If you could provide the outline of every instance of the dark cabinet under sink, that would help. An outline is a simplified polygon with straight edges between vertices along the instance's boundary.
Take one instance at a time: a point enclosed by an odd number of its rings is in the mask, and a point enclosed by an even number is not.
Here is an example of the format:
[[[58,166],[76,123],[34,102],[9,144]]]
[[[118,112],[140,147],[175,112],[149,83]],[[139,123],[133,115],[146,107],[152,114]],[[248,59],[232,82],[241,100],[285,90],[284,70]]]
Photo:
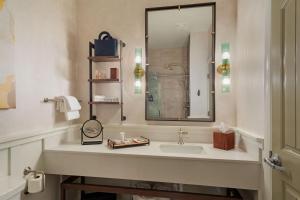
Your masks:
[[[97,183],[86,181],[90,177],[82,177],[72,176],[67,179],[61,183],[61,200],[66,200],[66,189],[81,191],[81,200],[117,200],[117,194],[138,195],[142,196],[157,197],[169,198],[173,200],[243,200],[237,189],[227,188],[220,188],[205,186],[197,186],[181,185],[180,189],[164,189],[144,188],[138,187],[132,183],[137,183],[137,181],[126,180],[112,179],[98,179]],[[149,182],[150,185],[154,185],[154,182]],[[171,183],[158,183],[161,184],[173,184]],[[89,179],[95,179],[94,177]],[[173,185],[179,185],[178,183]],[[92,193],[85,193],[90,192]]]

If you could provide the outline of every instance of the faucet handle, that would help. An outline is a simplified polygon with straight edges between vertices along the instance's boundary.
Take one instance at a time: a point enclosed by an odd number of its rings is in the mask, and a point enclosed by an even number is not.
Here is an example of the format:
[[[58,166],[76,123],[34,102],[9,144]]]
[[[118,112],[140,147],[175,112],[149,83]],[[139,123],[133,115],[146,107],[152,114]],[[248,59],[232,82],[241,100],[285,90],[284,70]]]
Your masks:
[[[180,128],[178,134],[183,135],[187,135],[189,133],[187,131],[183,131],[182,128]]]
[[[183,141],[184,136],[182,135],[186,135],[189,133],[187,131],[183,131],[182,128],[180,128],[178,133],[179,139],[178,140],[178,144],[183,145],[184,143],[184,139]]]

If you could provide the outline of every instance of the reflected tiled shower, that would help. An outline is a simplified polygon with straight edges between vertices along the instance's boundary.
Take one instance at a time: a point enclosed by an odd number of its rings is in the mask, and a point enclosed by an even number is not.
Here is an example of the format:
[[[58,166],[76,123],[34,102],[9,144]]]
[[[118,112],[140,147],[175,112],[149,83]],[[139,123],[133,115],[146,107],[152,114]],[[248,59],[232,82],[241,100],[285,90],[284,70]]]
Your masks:
[[[186,117],[187,115],[188,76],[187,69],[188,64],[187,53],[187,48],[172,48],[168,49],[149,49],[149,61],[150,65],[148,69],[147,80],[148,80],[147,111],[148,118],[154,119],[157,118],[164,118],[181,119]]]
[[[155,75],[155,73],[150,72],[147,74],[148,78],[148,93],[147,98],[148,104],[147,111],[148,116],[152,118],[159,118],[160,116],[160,109],[161,111],[160,103],[159,88],[159,84],[157,75]]]

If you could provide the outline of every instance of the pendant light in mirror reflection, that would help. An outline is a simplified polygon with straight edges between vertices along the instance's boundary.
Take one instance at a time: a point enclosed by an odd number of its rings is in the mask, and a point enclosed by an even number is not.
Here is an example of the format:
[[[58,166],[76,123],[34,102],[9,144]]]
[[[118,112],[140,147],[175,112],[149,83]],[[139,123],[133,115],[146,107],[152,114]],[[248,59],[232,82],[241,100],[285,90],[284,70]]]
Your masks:
[[[141,94],[142,92],[142,78],[144,75],[144,70],[142,66],[142,48],[136,48],[135,51],[135,67],[134,72],[135,80],[134,84],[135,88],[135,94]]]
[[[226,93],[230,92],[231,85],[230,68],[230,44],[226,42],[227,43],[222,43],[221,47],[222,57],[222,64],[219,65],[217,69],[217,72],[222,75],[222,93]]]

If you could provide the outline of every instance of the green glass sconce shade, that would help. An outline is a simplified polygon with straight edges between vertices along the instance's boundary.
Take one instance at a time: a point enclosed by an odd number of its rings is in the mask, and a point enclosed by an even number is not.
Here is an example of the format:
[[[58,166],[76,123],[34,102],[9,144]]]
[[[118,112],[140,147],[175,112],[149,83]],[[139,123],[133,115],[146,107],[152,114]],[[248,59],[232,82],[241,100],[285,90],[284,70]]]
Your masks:
[[[221,44],[222,60],[222,64],[219,65],[217,69],[217,72],[222,75],[222,93],[226,93],[230,92],[231,79],[230,74],[230,44],[227,42]]]
[[[134,71],[135,81],[134,86],[135,84],[135,94],[141,94],[142,92],[142,77],[144,76],[145,72],[142,66],[142,48],[136,48],[135,51],[135,67]]]

